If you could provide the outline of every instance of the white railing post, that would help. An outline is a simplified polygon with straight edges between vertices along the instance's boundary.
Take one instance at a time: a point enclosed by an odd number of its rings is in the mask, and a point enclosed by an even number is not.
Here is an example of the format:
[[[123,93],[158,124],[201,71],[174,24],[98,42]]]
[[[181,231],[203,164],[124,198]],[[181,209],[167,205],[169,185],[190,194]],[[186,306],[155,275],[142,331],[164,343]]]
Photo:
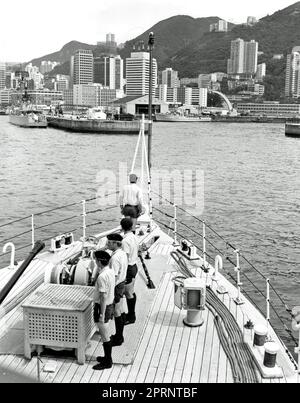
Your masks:
[[[32,214],[31,218],[31,222],[32,238],[32,247],[34,247],[35,243],[35,235],[34,220],[34,215]]]
[[[297,383],[300,383],[300,307],[298,306],[292,309],[292,328],[296,333],[297,331],[299,336],[298,339],[298,347],[295,348],[295,353],[298,354],[298,359],[297,378]]]
[[[266,301],[267,305],[267,318],[266,316],[267,326],[268,330],[269,330],[270,322],[270,282],[269,278],[266,279],[267,291]]]
[[[234,300],[237,305],[243,305],[244,303],[244,302],[241,298],[241,290],[240,288],[242,285],[240,277],[240,251],[238,250],[235,251],[236,255],[236,259],[237,261],[235,270],[237,274],[237,288],[238,294],[236,299]]]
[[[203,265],[205,270],[207,269],[207,265],[206,250],[206,226],[204,221],[203,223]]]
[[[179,246],[178,240],[177,237],[177,206],[178,205],[174,204],[174,232],[173,230],[174,236],[174,240],[173,245],[175,246]]]
[[[12,242],[8,242],[10,243],[5,244],[3,248],[3,253],[6,253],[8,248],[10,247],[11,249],[11,253],[10,264],[9,269],[14,269],[16,267],[15,264],[15,246]]]
[[[83,220],[82,224],[83,232],[83,242],[86,238],[86,215],[87,217],[86,210],[86,202],[84,199],[82,202],[82,214]]]

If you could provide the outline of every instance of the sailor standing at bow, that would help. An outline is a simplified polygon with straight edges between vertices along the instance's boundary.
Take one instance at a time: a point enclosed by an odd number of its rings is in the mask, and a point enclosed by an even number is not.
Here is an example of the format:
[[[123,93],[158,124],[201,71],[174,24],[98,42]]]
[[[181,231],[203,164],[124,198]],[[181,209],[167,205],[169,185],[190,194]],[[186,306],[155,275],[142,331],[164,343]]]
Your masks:
[[[136,237],[132,231],[132,227],[133,223],[131,218],[126,218],[121,221],[121,227],[124,232],[124,235],[122,245],[123,251],[127,254],[128,260],[128,265],[126,279],[125,294],[127,302],[128,309],[128,313],[126,316],[126,320],[125,325],[133,324],[136,320],[135,307],[137,298],[135,292],[135,281],[138,271],[137,263],[138,261],[138,247],[139,249],[138,241]]]
[[[123,332],[126,318],[125,315],[124,303],[125,287],[126,278],[128,263],[128,259],[126,253],[122,249],[122,245],[123,237],[119,234],[115,233],[107,236],[107,248],[112,251],[110,262],[110,267],[115,274],[115,297],[114,301],[115,307],[114,313],[115,319],[116,334],[111,337],[112,345],[113,347],[122,345],[124,341]]]
[[[93,367],[94,370],[100,370],[112,368],[112,343],[110,338],[109,323],[114,317],[114,299],[115,279],[115,275],[113,271],[109,266],[110,256],[106,251],[96,251],[94,255],[97,268],[97,272],[94,295],[94,320],[99,332],[103,343],[104,353],[104,357],[97,357],[98,364]]]
[[[124,186],[121,192],[120,197],[120,204],[121,212],[125,217],[129,217],[132,219],[133,225],[132,231],[135,232],[136,225],[138,217],[142,214],[143,208],[143,196],[142,191],[137,184],[138,178],[135,174],[130,174],[129,178],[130,184]]]

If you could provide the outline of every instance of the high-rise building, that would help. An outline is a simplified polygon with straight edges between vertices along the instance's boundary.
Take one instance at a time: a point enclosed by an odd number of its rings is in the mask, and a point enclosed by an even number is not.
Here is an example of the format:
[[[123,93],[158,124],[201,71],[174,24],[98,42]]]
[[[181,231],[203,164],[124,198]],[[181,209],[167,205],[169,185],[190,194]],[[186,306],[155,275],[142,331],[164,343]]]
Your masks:
[[[144,95],[149,94],[149,85],[150,63],[150,56],[148,52],[131,52],[131,57],[126,59],[126,96],[140,96]],[[157,64],[156,59],[153,59],[153,72],[152,79],[153,97],[155,94],[155,88],[157,84]]]
[[[31,89],[34,90],[42,90],[44,87],[44,75],[39,72],[39,68],[37,66],[33,66],[31,62],[30,64],[29,64],[25,67],[25,71],[29,72],[28,73],[29,82],[31,82],[30,86],[27,87]]]
[[[55,91],[59,91],[64,92],[64,91],[69,90],[70,85],[70,76],[64,75],[56,75],[54,87]]]
[[[88,50],[78,50],[75,54],[71,59],[71,74],[73,78],[73,85],[89,84],[93,84],[93,73],[94,67],[93,65],[94,59],[92,51]]]
[[[43,61],[41,62],[40,71],[43,75],[44,74],[51,72],[58,64],[57,62],[45,61]]]
[[[167,85],[168,88],[178,88],[180,85],[180,81],[178,77],[178,71],[174,71],[172,68],[168,68],[163,71],[162,72],[162,85]]]
[[[256,74],[257,69],[258,51],[258,43],[252,39],[249,43],[239,38],[231,42],[231,56],[228,61],[227,70],[228,74],[235,75],[245,74],[248,75],[252,75]]]
[[[94,82],[101,84],[105,87],[107,87],[110,89],[123,90],[123,61],[120,56],[111,57],[96,57],[94,60]]]
[[[207,88],[199,88],[199,106],[202,108],[206,108],[207,106],[208,96],[208,92]]]
[[[245,42],[245,44],[244,51],[245,49],[244,58],[244,74],[252,75],[256,74],[257,70],[258,52],[258,42],[252,40],[249,42]]]
[[[297,98],[300,97],[300,47],[294,47],[291,54],[287,55],[286,77],[285,88],[285,97],[293,97]]]
[[[261,63],[263,64],[259,64],[257,67],[256,79],[259,81],[263,81],[265,76],[266,76],[266,63]]]
[[[242,74],[244,71],[244,41],[239,38],[231,42],[231,56],[229,60],[228,61],[228,66],[227,70],[228,74]]]
[[[77,84],[73,86],[73,104],[79,106],[96,107],[97,105],[97,85],[89,84]]]
[[[252,26],[256,24],[258,22],[256,17],[252,16],[249,16],[247,19],[247,24],[248,26]]]
[[[210,32],[227,32],[228,30],[228,22],[224,20],[219,20],[217,23],[213,24],[210,25]]]
[[[4,89],[5,88],[6,80],[6,63],[0,62],[0,90]]]

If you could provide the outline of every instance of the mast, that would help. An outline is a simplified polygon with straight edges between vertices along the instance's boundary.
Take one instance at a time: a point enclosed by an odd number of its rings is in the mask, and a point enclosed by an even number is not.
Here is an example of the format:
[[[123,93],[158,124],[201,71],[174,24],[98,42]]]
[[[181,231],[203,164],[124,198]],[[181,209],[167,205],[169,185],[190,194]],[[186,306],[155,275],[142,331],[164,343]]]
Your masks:
[[[151,158],[152,140],[152,128],[153,124],[152,117],[152,112],[153,82],[153,57],[154,37],[154,33],[150,32],[149,36],[148,47],[150,56],[149,87],[149,101],[148,112],[149,116],[148,135],[148,160],[149,172],[151,176],[151,170],[152,162]]]

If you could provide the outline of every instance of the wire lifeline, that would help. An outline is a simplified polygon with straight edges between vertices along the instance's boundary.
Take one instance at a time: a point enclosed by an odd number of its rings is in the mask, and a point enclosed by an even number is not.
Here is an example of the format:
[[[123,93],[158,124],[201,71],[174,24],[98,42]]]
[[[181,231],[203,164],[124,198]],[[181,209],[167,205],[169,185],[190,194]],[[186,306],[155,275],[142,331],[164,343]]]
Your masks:
[[[53,225],[68,221],[72,220],[76,218],[78,218],[78,216],[74,216],[64,219],[54,222],[49,223],[45,225],[38,227],[35,228],[35,230],[37,230],[45,228],[50,226]]]
[[[0,225],[0,228],[2,228],[6,226],[12,225],[12,224],[20,222],[28,219],[31,218],[31,214],[30,216],[27,216],[23,218],[17,219],[13,221],[9,222],[5,224]]]

